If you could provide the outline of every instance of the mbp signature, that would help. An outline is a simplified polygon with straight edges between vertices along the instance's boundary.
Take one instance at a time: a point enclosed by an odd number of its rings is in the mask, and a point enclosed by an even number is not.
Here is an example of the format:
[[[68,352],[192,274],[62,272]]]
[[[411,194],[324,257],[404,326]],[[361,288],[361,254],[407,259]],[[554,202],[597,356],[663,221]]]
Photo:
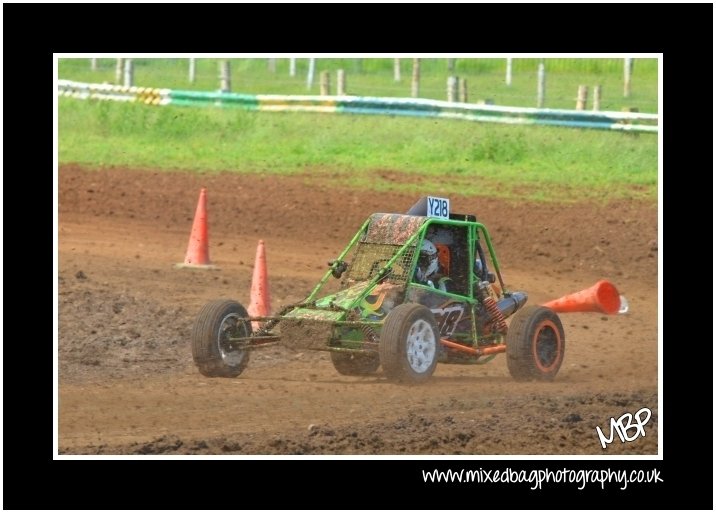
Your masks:
[[[609,444],[613,442],[615,430],[622,443],[635,441],[639,436],[646,436],[644,425],[648,423],[652,414],[649,408],[645,407],[637,411],[633,416],[630,412],[625,413],[617,419],[610,418],[610,435],[608,439],[598,425],[596,429],[603,450]],[[629,433],[633,430],[633,434]]]

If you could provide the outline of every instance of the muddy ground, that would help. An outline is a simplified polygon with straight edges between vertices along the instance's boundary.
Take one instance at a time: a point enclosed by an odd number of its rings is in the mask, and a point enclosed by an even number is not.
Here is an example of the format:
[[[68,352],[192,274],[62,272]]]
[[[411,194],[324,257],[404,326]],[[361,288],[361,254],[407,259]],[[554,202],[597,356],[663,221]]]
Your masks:
[[[476,214],[490,231],[509,287],[529,292],[529,303],[540,303],[590,286],[603,277],[612,280],[629,301],[630,314],[609,317],[596,313],[562,314],[568,344],[563,366],[554,383],[517,383],[510,378],[503,354],[485,366],[439,366],[431,382],[421,386],[393,385],[379,373],[370,377],[346,377],[336,373],[327,354],[274,347],[253,353],[248,369],[236,379],[210,379],[200,375],[192,363],[189,336],[196,313],[209,300],[228,297],[247,304],[257,240],[265,240],[273,310],[304,297],[367,216],[378,211],[406,211],[417,195],[342,189],[339,183],[326,184],[311,174],[288,178],[223,174],[202,175],[123,169],[87,170],[69,164],[59,169],[59,355],[59,454],[385,454],[486,455],[657,454],[657,209],[654,203],[624,202],[559,205],[452,196],[452,210]],[[172,268],[184,259],[200,187],[208,188],[210,257],[221,269],[209,271]],[[608,429],[610,419],[647,407],[653,412],[644,436],[630,443],[614,442],[603,451],[594,428]],[[412,180],[401,175],[375,172],[383,180]]]

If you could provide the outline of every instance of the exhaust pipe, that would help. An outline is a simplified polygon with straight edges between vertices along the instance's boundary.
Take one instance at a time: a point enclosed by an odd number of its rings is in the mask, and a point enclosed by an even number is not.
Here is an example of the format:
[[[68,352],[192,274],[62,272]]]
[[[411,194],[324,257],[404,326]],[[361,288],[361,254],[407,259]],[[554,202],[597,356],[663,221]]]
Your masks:
[[[528,298],[527,294],[523,292],[513,292],[508,294],[503,298],[497,302],[497,307],[505,318],[513,314],[523,306],[524,306]]]

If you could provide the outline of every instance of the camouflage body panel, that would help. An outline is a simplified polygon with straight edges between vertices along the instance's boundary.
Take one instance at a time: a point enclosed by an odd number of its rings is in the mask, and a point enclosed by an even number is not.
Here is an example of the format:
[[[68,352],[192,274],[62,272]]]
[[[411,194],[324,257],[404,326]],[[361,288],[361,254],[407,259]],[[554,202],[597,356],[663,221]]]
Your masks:
[[[345,316],[345,312],[339,310],[335,310],[306,308],[297,308],[287,313],[282,319],[302,319],[323,321],[327,321],[329,322],[341,320],[342,317]]]
[[[427,217],[396,214],[377,213],[370,216],[370,223],[367,230],[364,242],[375,244],[388,244],[403,245],[413,235],[417,232],[426,221]]]
[[[285,317],[279,324],[281,332],[281,341],[284,346],[294,349],[327,350],[334,337],[334,323],[325,321],[329,319],[318,319],[307,317],[300,317],[291,318]],[[310,311],[308,312],[331,313],[344,315],[340,312]]]
[[[321,309],[306,307],[297,307],[284,315],[278,325],[280,332],[282,345],[294,349],[303,349],[324,350],[328,348],[334,336],[334,321],[345,320],[346,312],[338,309]]]
[[[359,304],[360,314],[361,319],[374,320],[383,320],[388,313],[396,306],[403,302],[403,286],[391,283],[387,281],[377,285]]]
[[[315,301],[315,308],[307,307],[294,308],[283,317],[287,318],[298,318],[325,321],[338,321],[348,317],[352,320],[367,319],[374,320],[382,318],[397,305],[402,302],[402,287],[387,281],[376,285],[364,298],[360,299],[365,293],[367,282],[361,282],[338,292]]]
[[[315,307],[296,307],[281,318],[279,325],[283,345],[296,349],[326,350],[332,346],[355,349],[363,349],[363,343],[367,338],[362,328],[343,327],[334,323],[338,321],[382,321],[390,310],[402,302],[404,287],[386,282],[374,285],[372,290],[364,298],[367,282],[362,282],[337,293],[321,298],[315,302]]]
[[[361,281],[342,290],[336,293],[319,299],[315,301],[316,308],[338,308],[344,310],[351,308],[356,301],[363,295],[369,282],[367,281]]]

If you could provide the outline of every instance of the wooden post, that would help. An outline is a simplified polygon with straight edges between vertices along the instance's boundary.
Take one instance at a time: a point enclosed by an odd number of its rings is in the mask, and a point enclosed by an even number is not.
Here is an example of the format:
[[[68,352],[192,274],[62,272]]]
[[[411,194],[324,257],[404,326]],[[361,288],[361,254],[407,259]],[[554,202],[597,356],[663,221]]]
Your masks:
[[[289,61],[289,75],[293,78],[296,74],[296,58],[290,58]]]
[[[402,80],[401,79],[400,59],[396,58],[393,61],[394,82],[399,82]]]
[[[505,82],[507,86],[511,86],[512,82],[512,58],[507,58],[506,61],[506,69]]]
[[[576,110],[585,110],[586,108],[588,93],[588,89],[586,85],[579,85],[578,88],[576,107]]]
[[[544,108],[545,93],[546,79],[545,66],[543,62],[540,62],[538,66],[538,73],[537,96],[537,108]]]
[[[456,59],[452,58],[453,59],[447,59],[448,73],[452,74],[455,70],[455,65]]]
[[[339,69],[337,72],[337,95],[342,96],[346,95],[346,87],[345,70]]]
[[[322,71],[320,74],[320,95],[325,96],[330,95],[330,75],[328,71]]]
[[[447,76],[447,102],[456,102],[457,98],[457,78],[454,76]]]
[[[599,111],[601,107],[601,85],[595,85],[594,87],[593,100],[593,110],[595,111]]]
[[[124,65],[124,59],[120,58],[118,58],[117,60],[116,58],[115,79],[115,83],[118,85],[122,84]]]
[[[134,78],[133,71],[133,59],[125,59],[124,63],[123,84],[125,87],[129,87],[133,86],[133,81],[134,83],[133,76]]]
[[[189,82],[191,83],[195,83],[196,77],[196,58],[190,58],[189,61]]]
[[[307,88],[309,91],[312,87],[315,71],[315,58],[310,58],[309,60],[309,64],[307,76]]]
[[[415,98],[419,97],[419,92],[420,70],[420,59],[416,57],[413,61],[413,65],[411,87],[411,96]]]
[[[220,92],[231,92],[231,82],[230,61],[226,60],[223,60],[219,62],[220,71],[219,75],[220,81]]]
[[[467,83],[465,78],[459,78],[458,87],[458,91],[459,101],[463,103],[468,103],[468,94]]]
[[[267,59],[268,63],[267,62],[269,72],[274,73],[276,72],[276,60],[278,60],[274,58],[271,58]]]
[[[633,58],[624,58],[624,89],[623,96],[627,99],[631,94],[631,78],[633,66]]]
[[[97,58],[92,58],[90,59],[91,71],[97,71]]]

